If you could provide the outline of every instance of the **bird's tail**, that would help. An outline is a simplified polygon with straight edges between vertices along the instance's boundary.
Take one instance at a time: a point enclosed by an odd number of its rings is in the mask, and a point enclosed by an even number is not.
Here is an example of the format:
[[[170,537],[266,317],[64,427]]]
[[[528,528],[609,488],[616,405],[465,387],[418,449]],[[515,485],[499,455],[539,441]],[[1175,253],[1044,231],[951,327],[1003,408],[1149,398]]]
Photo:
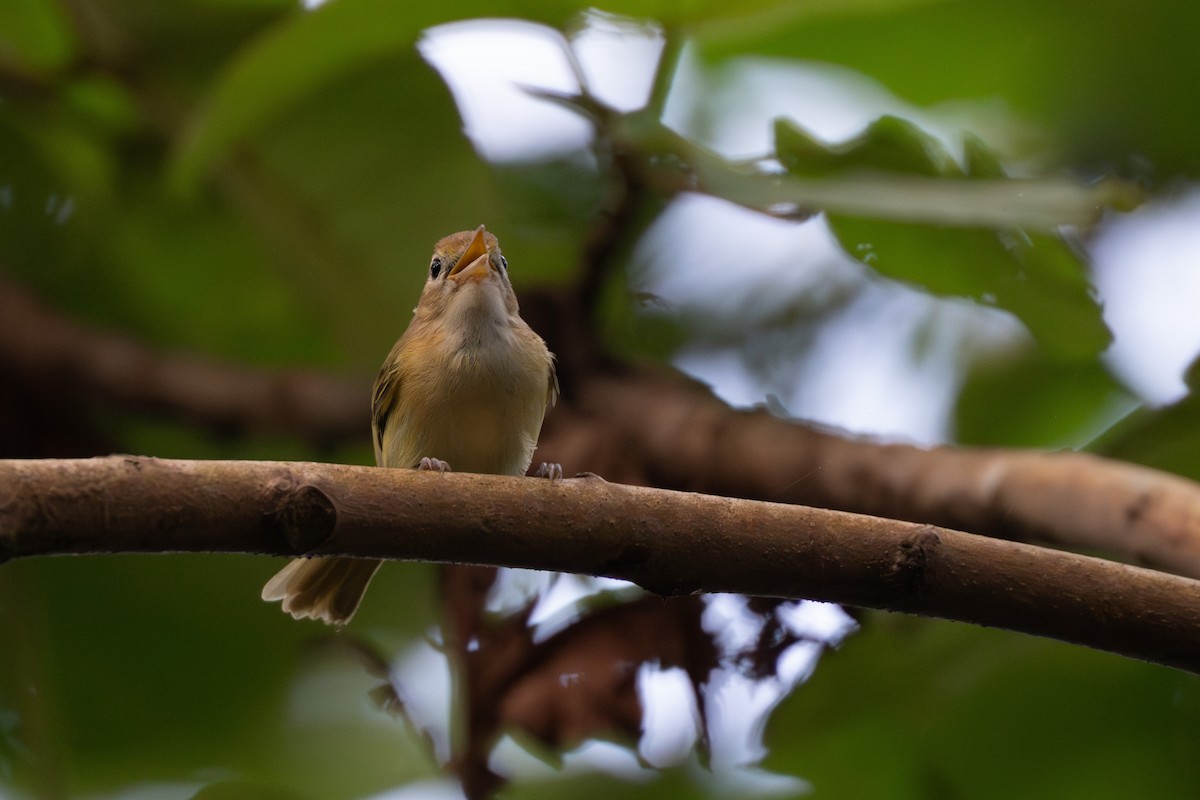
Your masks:
[[[337,557],[295,558],[267,582],[262,591],[262,599],[266,601],[282,601],[282,609],[297,619],[308,618],[317,619],[332,625],[345,625],[354,615],[373,576],[381,564],[381,560]]]

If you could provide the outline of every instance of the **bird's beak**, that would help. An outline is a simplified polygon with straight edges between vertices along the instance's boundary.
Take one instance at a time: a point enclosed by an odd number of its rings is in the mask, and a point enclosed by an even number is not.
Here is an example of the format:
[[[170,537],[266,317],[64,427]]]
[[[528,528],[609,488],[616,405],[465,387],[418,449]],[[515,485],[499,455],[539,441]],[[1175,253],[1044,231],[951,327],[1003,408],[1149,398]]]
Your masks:
[[[487,276],[491,265],[485,238],[485,227],[481,224],[476,230],[471,241],[461,257],[452,268],[448,277],[458,283],[473,280],[480,280]]]

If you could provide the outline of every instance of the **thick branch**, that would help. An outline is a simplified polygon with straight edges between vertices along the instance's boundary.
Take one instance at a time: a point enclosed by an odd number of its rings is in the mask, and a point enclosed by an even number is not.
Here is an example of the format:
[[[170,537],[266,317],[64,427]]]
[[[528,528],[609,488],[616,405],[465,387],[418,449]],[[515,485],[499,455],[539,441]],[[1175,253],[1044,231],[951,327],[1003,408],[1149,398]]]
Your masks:
[[[660,594],[732,592],[775,597],[802,597],[953,619],[1051,637],[1200,673],[1200,582],[1087,557],[920,525],[796,506],[719,498],[612,484],[597,478],[551,481],[494,476],[443,474],[311,463],[171,461],[117,456],[90,460],[0,461],[0,559],[61,553],[212,551],[283,554],[314,553],[526,567],[626,578]]]

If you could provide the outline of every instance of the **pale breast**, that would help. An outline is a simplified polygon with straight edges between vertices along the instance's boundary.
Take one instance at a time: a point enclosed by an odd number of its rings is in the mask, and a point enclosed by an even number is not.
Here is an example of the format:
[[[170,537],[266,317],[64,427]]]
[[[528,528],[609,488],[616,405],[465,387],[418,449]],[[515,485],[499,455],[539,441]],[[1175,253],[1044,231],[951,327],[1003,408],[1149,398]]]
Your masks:
[[[445,460],[455,471],[523,475],[531,459],[546,408],[550,358],[539,338],[526,328],[519,336],[499,337],[484,348],[441,347],[419,359],[408,353],[395,413],[385,432],[383,447],[384,465],[413,467],[425,456]]]

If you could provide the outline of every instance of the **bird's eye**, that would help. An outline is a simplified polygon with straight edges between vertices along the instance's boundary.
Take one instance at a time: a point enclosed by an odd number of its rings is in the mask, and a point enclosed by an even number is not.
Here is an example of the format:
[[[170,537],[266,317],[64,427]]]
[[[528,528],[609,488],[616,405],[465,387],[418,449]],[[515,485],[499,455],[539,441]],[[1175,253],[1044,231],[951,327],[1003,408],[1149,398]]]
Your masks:
[[[431,263],[430,268],[430,277],[435,279],[439,276],[442,266],[442,262],[440,258],[434,258]]]
[[[500,261],[502,268],[506,271],[507,269],[507,261],[505,257],[501,255],[500,260]]]

